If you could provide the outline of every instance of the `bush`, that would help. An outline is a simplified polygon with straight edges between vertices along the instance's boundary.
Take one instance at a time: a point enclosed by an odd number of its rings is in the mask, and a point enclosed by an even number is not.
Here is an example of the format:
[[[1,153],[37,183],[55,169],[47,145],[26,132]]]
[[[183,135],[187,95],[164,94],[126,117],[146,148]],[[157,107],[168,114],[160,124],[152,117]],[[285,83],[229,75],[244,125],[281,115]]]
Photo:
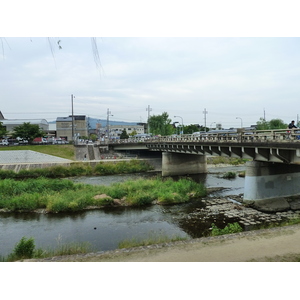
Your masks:
[[[236,173],[234,172],[225,172],[227,173],[223,174],[222,178],[227,179],[232,179],[236,178]]]
[[[212,230],[211,234],[212,236],[216,236],[220,235],[236,233],[244,231],[243,230],[243,228],[236,222],[234,223],[230,223],[223,229],[218,228],[213,222],[212,225]]]
[[[32,258],[34,254],[35,246],[34,239],[32,238],[27,239],[26,237],[22,237],[21,239],[16,245],[14,249],[12,254],[9,256],[9,260],[17,260],[21,259]]]

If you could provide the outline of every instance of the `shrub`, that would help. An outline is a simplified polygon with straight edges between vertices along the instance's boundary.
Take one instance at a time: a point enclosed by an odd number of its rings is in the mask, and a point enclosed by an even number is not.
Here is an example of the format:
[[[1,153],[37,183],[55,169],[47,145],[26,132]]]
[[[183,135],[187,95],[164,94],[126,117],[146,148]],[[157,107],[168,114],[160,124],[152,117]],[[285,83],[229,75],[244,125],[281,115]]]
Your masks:
[[[218,228],[213,222],[211,226],[212,228],[211,236],[216,236],[220,235],[236,233],[244,231],[243,230],[243,229],[236,221],[235,223],[231,223],[227,224],[227,226],[223,229]]]
[[[21,259],[28,258],[32,258],[34,253],[35,247],[34,239],[32,238],[27,239],[26,237],[22,237],[21,239],[16,245],[13,251],[12,255],[10,255],[10,259],[16,260]]]
[[[236,177],[236,173],[234,172],[225,172],[227,173],[223,174],[222,178],[229,179],[237,178]]]

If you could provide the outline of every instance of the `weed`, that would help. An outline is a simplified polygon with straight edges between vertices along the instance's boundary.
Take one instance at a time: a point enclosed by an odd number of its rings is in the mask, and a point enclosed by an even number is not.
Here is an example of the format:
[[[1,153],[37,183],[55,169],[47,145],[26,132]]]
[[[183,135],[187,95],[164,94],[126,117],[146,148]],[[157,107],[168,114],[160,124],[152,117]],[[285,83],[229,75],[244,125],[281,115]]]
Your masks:
[[[227,224],[227,226],[223,229],[218,228],[213,222],[211,226],[212,228],[211,234],[212,236],[216,236],[220,235],[236,233],[244,231],[243,230],[243,229],[236,221],[235,223],[231,223]]]
[[[142,239],[137,238],[127,239],[119,242],[118,247],[119,249],[137,247],[142,246],[146,246],[150,245],[157,244],[172,242],[186,240],[188,239],[185,237],[176,236],[170,237],[166,235],[160,234],[149,234],[148,238],[144,238]]]
[[[229,171],[229,172],[224,173],[222,177],[222,178],[227,179],[232,179],[236,178],[236,173],[234,172]]]

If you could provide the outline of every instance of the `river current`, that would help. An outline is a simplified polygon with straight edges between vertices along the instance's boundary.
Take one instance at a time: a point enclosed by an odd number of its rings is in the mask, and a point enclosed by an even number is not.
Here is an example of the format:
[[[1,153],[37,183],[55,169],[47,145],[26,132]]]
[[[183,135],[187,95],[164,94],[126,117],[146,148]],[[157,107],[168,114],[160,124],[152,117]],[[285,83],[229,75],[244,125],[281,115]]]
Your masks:
[[[104,251],[116,249],[120,241],[136,238],[143,239],[159,235],[173,237],[193,238],[200,237],[206,234],[210,226],[210,222],[196,224],[189,224],[186,220],[185,215],[204,206],[202,200],[191,203],[171,206],[154,205],[140,208],[113,208],[64,214],[11,213],[0,213],[0,256],[7,256],[23,236],[34,238],[36,248],[53,249],[61,244],[87,242],[91,244],[93,251]],[[209,174],[203,174],[191,177],[196,181],[204,183],[206,187],[223,187],[223,190],[210,195],[210,197],[216,197],[242,194],[244,189],[244,178],[238,177],[230,180],[221,178],[220,173],[231,171],[238,172],[244,170],[244,166],[234,167],[209,168]],[[82,177],[71,180],[82,183],[108,185],[112,183],[142,177],[152,177],[151,173],[120,175],[93,177]]]

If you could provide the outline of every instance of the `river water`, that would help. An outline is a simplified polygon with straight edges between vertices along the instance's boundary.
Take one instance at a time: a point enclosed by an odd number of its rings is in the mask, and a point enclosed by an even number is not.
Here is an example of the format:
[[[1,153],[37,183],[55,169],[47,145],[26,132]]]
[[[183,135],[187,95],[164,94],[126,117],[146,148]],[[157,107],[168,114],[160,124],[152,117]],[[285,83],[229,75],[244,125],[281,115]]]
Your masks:
[[[191,203],[171,206],[154,205],[140,208],[113,208],[80,212],[79,213],[57,214],[17,213],[0,213],[0,256],[5,256],[12,252],[15,245],[23,236],[34,237],[36,248],[53,249],[62,244],[69,243],[88,242],[92,245],[93,251],[103,251],[117,249],[120,241],[134,238],[143,239],[159,235],[174,237],[182,237],[195,238],[203,236],[207,233],[212,221],[218,224],[217,220],[210,219],[191,224],[186,221],[186,215],[204,206],[202,200]],[[244,170],[244,166],[234,167],[213,168],[209,169],[209,173],[193,176],[194,180],[204,183],[208,187],[226,187],[224,190],[214,193],[209,197],[220,196],[237,195],[243,193],[244,185],[244,178],[238,177],[230,180],[221,178],[219,172],[224,173],[230,171],[238,172]],[[141,177],[152,177],[152,173],[141,174],[119,175],[95,177],[86,177],[71,179],[76,182],[107,185],[113,183]],[[219,220],[223,224],[227,220]]]

